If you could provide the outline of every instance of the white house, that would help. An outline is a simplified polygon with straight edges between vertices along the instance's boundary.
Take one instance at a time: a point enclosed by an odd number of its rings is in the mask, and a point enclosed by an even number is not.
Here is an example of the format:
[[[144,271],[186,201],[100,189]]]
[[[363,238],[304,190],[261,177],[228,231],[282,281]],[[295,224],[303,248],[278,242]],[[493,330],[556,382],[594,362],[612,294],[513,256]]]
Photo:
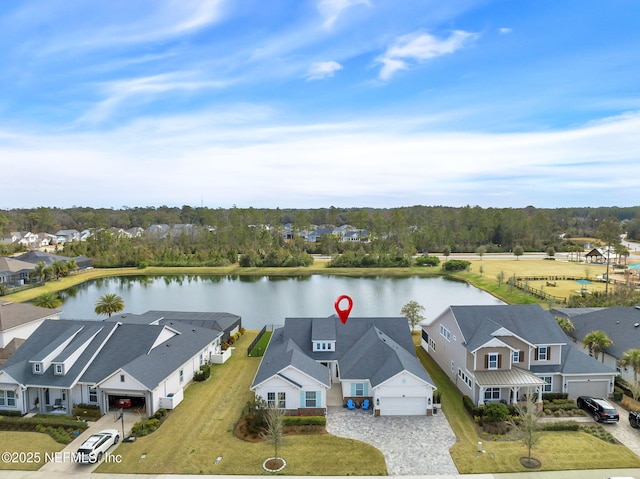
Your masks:
[[[361,404],[367,399],[376,415],[425,415],[431,413],[435,385],[416,357],[407,318],[351,318],[343,325],[335,315],[328,318],[286,318],[284,327],[275,330],[250,389],[271,404],[275,404],[295,414],[319,413],[326,409],[329,391],[337,388],[341,404],[350,400],[356,404]]]

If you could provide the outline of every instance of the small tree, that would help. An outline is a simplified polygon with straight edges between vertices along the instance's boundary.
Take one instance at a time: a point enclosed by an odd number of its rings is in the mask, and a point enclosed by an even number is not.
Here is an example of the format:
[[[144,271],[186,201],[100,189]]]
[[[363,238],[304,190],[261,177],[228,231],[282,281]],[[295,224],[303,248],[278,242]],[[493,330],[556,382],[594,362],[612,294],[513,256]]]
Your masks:
[[[479,256],[482,261],[482,259],[487,250],[486,246],[482,245],[476,249],[476,252],[478,256]]]
[[[546,250],[546,253],[549,258],[550,258],[554,257],[556,252],[554,247],[553,246],[549,246]]]
[[[415,329],[418,324],[426,319],[422,313],[425,309],[422,305],[413,300],[412,300],[405,304],[402,308],[400,313],[408,319],[410,325],[412,330]]]
[[[522,247],[518,245],[514,247],[513,252],[514,256],[516,256],[516,259],[519,260],[519,257],[523,255],[524,253],[524,251]]]
[[[567,334],[568,334],[574,330],[575,328],[572,322],[569,318],[561,317],[555,317],[556,321],[563,331]]]
[[[500,271],[496,276],[499,286],[501,286],[505,279],[505,273],[504,271]]]
[[[33,301],[33,305],[36,306],[50,309],[54,309],[62,305],[62,300],[56,292],[46,292],[36,297]]]
[[[621,367],[625,368],[630,366],[633,370],[634,376],[634,382],[637,386],[638,382],[638,375],[640,372],[640,349],[630,349],[623,352],[622,356],[619,362]]]
[[[279,459],[278,452],[280,447],[283,443],[284,430],[283,425],[283,421],[284,413],[282,409],[278,408],[278,405],[274,403],[268,406],[266,416],[266,431],[261,434],[262,438],[271,443],[274,447],[274,459]]]
[[[518,440],[522,441],[528,450],[528,456],[521,461],[525,467],[537,467],[539,462],[531,457],[531,451],[539,441],[540,435],[540,428],[536,411],[536,406],[533,401],[533,395],[527,393],[525,404],[516,405],[516,411],[520,419],[510,421],[514,431],[513,436]]]

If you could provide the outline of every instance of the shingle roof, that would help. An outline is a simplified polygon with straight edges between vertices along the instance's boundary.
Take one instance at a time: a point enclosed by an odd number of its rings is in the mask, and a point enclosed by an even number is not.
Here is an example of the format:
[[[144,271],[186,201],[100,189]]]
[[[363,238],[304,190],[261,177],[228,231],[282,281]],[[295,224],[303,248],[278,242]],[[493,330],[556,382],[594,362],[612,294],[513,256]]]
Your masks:
[[[611,374],[616,372],[613,369],[596,360],[592,357],[582,352],[571,344],[567,344],[562,347],[562,364],[558,365],[535,365],[530,367],[531,371],[538,374],[549,373],[561,373],[567,375],[598,374]]]
[[[15,273],[27,270],[33,270],[35,266],[34,264],[23,261],[10,257],[6,257],[0,256],[0,272],[4,271],[9,272]]]
[[[577,315],[571,316],[571,320],[575,329],[569,334],[579,342],[590,332],[596,330],[604,331],[614,343],[604,351],[619,359],[626,350],[640,348],[640,309],[637,307],[629,307],[617,306],[615,307],[605,308]]]
[[[202,312],[180,311],[171,311],[151,310],[139,315],[131,314],[123,314],[114,316],[109,320],[137,324],[151,324],[158,321],[178,321],[195,326],[222,331],[226,330],[241,322],[241,317],[237,315],[225,312]]]
[[[0,331],[4,331],[36,320],[48,318],[58,315],[62,312],[56,309],[51,309],[34,306],[30,304],[22,303],[2,302],[0,299]]]
[[[504,328],[532,344],[562,344],[567,342],[567,338],[553,317],[546,311],[537,305],[485,305],[463,306],[451,306],[450,308],[462,332],[465,342],[465,346],[468,350],[472,351],[493,338],[492,334],[499,328]]]
[[[368,379],[374,387],[403,371],[408,371],[424,381],[434,385],[432,380],[417,359],[407,319],[403,317],[391,318],[349,318],[346,324],[341,324],[334,314],[327,318],[285,318],[285,326],[274,332],[253,383],[252,387],[275,375],[294,361],[296,367],[311,375],[316,374],[327,375],[327,368],[319,364],[320,361],[339,361],[340,377],[344,379]],[[322,330],[324,334],[332,329],[335,331],[336,347],[334,351],[325,350],[313,351],[312,338]]]

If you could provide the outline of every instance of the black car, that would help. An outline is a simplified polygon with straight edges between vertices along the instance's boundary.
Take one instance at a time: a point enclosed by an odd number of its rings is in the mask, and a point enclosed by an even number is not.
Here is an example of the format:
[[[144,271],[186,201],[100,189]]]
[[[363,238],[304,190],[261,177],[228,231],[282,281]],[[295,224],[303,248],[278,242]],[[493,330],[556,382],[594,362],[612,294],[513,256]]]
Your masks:
[[[576,399],[577,406],[590,412],[596,422],[619,422],[619,415],[617,411],[607,400],[600,398],[595,398],[588,396],[581,396]]]
[[[630,411],[629,414],[629,421],[630,425],[634,428],[640,428],[640,411]]]

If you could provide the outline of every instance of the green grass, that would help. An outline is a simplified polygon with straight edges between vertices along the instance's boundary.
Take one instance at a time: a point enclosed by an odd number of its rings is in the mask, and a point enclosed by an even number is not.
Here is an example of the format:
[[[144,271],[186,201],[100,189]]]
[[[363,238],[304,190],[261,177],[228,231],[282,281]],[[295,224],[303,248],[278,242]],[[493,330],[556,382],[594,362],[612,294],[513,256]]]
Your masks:
[[[273,333],[272,331],[266,331],[264,333],[251,351],[249,356],[256,357],[263,356],[267,346]]]
[[[520,441],[487,441],[478,435],[476,426],[464,407],[461,394],[443,371],[427,354],[422,348],[417,346],[417,355],[442,394],[442,408],[457,438],[457,442],[449,450],[460,474],[472,474],[528,471],[519,462],[520,457],[527,456],[527,449]],[[542,462],[541,470],[558,470],[616,468],[640,468],[640,458],[624,446],[611,444],[583,432],[544,432],[538,444],[532,451],[532,456]],[[485,453],[477,454],[477,442],[482,440]],[[418,345],[420,340],[419,336],[414,338]]]
[[[0,453],[27,453],[20,456],[12,457],[17,461],[5,461],[3,456],[3,459],[0,463],[0,470],[37,470],[45,464],[45,455],[51,455],[56,452],[61,451],[65,446],[54,441],[48,434],[35,432],[2,431],[0,434]],[[40,459],[39,463],[36,459]]]
[[[185,391],[185,399],[157,431],[132,443],[123,443],[112,453],[122,455],[122,464],[101,464],[96,472],[105,473],[154,474],[206,474],[253,475],[268,474],[262,470],[262,462],[273,455],[273,448],[267,444],[246,442],[234,436],[233,431],[243,408],[253,394],[248,390],[261,359],[249,357],[244,352],[257,333],[248,331],[237,343],[235,353],[225,364],[213,366],[211,378],[205,382],[192,384]],[[287,436],[279,453],[288,463],[283,473],[289,475],[386,475],[386,465],[382,453],[372,446],[356,441],[325,434],[304,436]],[[218,465],[213,464],[219,455],[223,458]]]

